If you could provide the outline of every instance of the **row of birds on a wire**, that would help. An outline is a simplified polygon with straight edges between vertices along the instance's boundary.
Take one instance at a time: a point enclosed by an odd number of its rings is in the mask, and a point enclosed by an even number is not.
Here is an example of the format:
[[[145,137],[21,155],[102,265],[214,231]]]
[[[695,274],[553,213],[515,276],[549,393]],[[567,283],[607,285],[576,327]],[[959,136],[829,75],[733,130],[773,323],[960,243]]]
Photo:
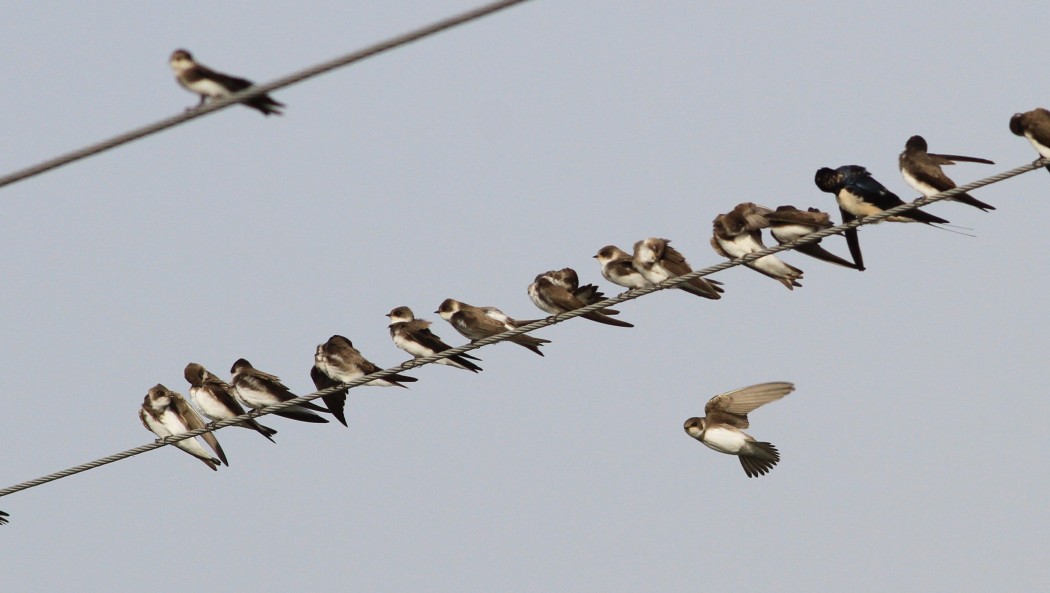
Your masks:
[[[688,434],[717,451],[737,455],[748,477],[766,474],[780,459],[772,444],[758,442],[740,429],[748,428],[747,413],[794,390],[790,383],[765,383],[717,395],[708,402],[704,418],[689,418],[684,427]],[[829,214],[814,207],[802,210],[790,205],[769,208],[748,202],[714,218],[711,245],[719,255],[732,260],[765,250],[762,234],[766,229],[781,246],[834,225]],[[233,365],[229,384],[194,362],[184,368],[190,396],[203,416],[216,422],[242,415],[245,408],[258,409],[297,397],[276,376],[257,370],[243,358]],[[693,271],[685,257],[661,237],[637,241],[632,254],[610,244],[596,253],[604,279],[626,289],[646,288]],[[818,169],[813,180],[819,189],[835,196],[843,222],[874,215],[906,203],[860,165]],[[897,163],[905,182],[926,198],[957,187],[941,167],[961,162],[995,164],[985,158],[929,153],[926,139],[917,135],[908,139]],[[543,311],[554,316],[596,303],[606,298],[594,284],[581,285],[576,270],[566,268],[540,273],[528,287],[529,298]],[[336,335],[317,347],[311,377],[317,390],[332,388],[382,369],[362,356],[347,337]],[[161,437],[205,426],[203,420],[181,395],[158,384],[148,392],[139,415],[147,428]],[[477,341],[537,321],[514,319],[495,307],[477,307],[448,298],[434,311],[467,339]],[[180,85],[201,97],[197,108],[210,99],[221,99],[253,86],[251,81],[218,72],[196,62],[188,50],[175,50],[169,62]],[[388,313],[390,334],[396,346],[420,359],[452,348],[430,330],[431,323],[402,306]],[[1050,158],[1050,111],[1040,108],[1012,116],[1009,130],[1028,139],[1042,158]],[[345,409],[346,389],[322,396],[325,407],[308,402],[274,413],[303,422],[328,422],[321,414],[329,413],[346,426]],[[829,252],[818,241],[795,247],[796,251],[829,263],[861,271],[865,269],[856,227],[844,231],[850,259]],[[746,266],[774,279],[790,290],[801,286],[803,271],[772,254],[748,262]],[[192,438],[175,444],[214,469],[227,461],[213,433],[204,435],[211,454]],[[706,299],[719,300],[725,292],[721,282],[700,277],[678,285],[678,289]],[[948,224],[948,220],[917,208],[886,218],[892,222],[916,222],[931,225]],[[281,115],[285,105],[262,93],[241,103],[266,115]],[[619,311],[605,307],[582,315],[585,319],[612,326],[628,328],[634,325],[618,318]],[[477,358],[465,352],[437,362],[474,373],[481,371]],[[548,340],[523,334],[509,340],[540,355]],[[416,378],[395,373],[367,385],[404,387]],[[987,212],[996,208],[964,192],[951,199]],[[250,419],[242,424],[271,440],[276,431]]]
[[[229,384],[197,363],[189,363],[183,371],[195,409],[179,394],[159,384],[148,390],[139,414],[145,427],[161,438],[204,427],[203,417],[216,422],[244,415],[246,408],[259,409],[298,397],[277,376],[255,369],[245,358],[233,363]],[[747,413],[764,404],[781,398],[794,389],[790,382],[760,384],[716,396],[707,403],[704,418],[690,418],[684,425],[685,432],[716,451],[737,456],[748,477],[763,475],[779,462],[779,453],[772,444],[758,441],[741,429],[748,428]],[[787,205],[772,209],[747,202],[713,219],[712,248],[730,261],[765,250],[762,233],[766,228],[779,244],[787,244],[809,234],[834,226],[829,214],[813,207],[803,210]],[[684,256],[664,238],[647,238],[634,243],[633,255],[611,244],[595,253],[603,278],[628,290],[649,287],[694,271]],[[874,214],[905,203],[858,165],[847,165],[834,170],[822,167],[814,178],[818,188],[835,195],[845,222]],[[526,291],[536,307],[553,316],[604,301],[605,296],[594,284],[581,284],[576,270],[566,268],[539,273]],[[316,348],[311,377],[317,390],[333,388],[383,369],[366,359],[346,337],[336,334]],[[905,179],[926,197],[956,187],[940,167],[957,162],[992,163],[982,158],[927,153],[925,140],[914,135],[900,156],[900,168]],[[475,342],[538,321],[514,319],[494,306],[478,307],[450,298],[440,304],[435,312],[465,338]],[[390,336],[396,346],[416,358],[431,356],[453,348],[430,330],[431,321],[416,318],[411,308],[400,306],[388,313]],[[346,388],[322,396],[325,407],[308,401],[273,413],[302,422],[326,423],[325,412],[347,426],[345,411]],[[750,261],[747,266],[792,289],[799,287],[803,272],[772,254]],[[855,230],[846,236],[852,261],[826,250],[819,241],[795,248],[800,252],[825,262],[858,270],[865,270]],[[203,434],[210,452],[193,438],[174,443],[215,470],[229,461],[213,433]],[[720,281],[697,277],[675,287],[696,296],[717,301],[725,292]],[[619,310],[603,307],[580,316],[610,326],[629,328],[634,325],[618,318]],[[949,221],[916,208],[886,220],[940,225]],[[476,357],[463,352],[437,362],[474,373],[482,370]],[[543,357],[541,347],[551,341],[523,334],[508,339]],[[368,382],[370,386],[403,387],[417,379],[400,373]],[[242,423],[272,441],[276,431],[250,418]],[[953,198],[987,212],[995,208],[965,193]]]

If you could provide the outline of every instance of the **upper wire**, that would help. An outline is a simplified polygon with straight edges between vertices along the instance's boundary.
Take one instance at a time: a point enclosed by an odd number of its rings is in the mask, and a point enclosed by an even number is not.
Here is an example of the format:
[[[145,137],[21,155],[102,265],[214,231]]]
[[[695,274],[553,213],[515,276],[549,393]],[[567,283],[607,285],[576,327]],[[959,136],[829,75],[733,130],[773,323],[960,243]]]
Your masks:
[[[0,188],[117,147],[226,108],[236,103],[279,89],[351,64],[505,9],[530,0],[500,0],[435,22],[345,55],[298,71],[265,84],[255,85],[227,97],[207,102],[202,106],[113,137],[0,177]]]

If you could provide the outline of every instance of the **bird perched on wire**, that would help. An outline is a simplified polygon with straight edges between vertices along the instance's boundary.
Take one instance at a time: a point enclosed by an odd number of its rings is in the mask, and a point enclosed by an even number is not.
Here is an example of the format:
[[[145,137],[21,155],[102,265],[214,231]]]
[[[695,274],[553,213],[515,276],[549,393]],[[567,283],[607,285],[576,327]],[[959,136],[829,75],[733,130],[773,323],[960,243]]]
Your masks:
[[[668,279],[687,274],[693,271],[682,254],[669,245],[670,240],[661,238],[648,238],[637,242],[634,246],[633,261],[634,268],[652,284],[658,284]],[[714,300],[720,299],[724,291],[720,286],[720,282],[703,278],[694,278],[675,287],[695,295]]]
[[[217,99],[227,97],[254,85],[251,81],[217,72],[196,62],[190,52],[184,49],[177,49],[171,55],[169,63],[176,76],[177,82],[186,89],[201,96],[197,108],[204,104],[208,98]],[[243,105],[257,110],[267,116],[272,114],[283,115],[281,110],[285,105],[273,99],[267,94],[262,94],[240,101]]]
[[[231,384],[235,398],[249,408],[258,409],[289,401],[298,397],[274,375],[266,373],[254,368],[248,360],[240,358],[231,367]],[[328,413],[329,410],[310,402],[304,402],[272,413],[287,418],[310,423],[329,423],[326,418],[319,416],[316,412]]]
[[[607,245],[599,250],[593,258],[597,259],[601,267],[602,276],[608,281],[628,289],[642,288],[654,285],[634,267],[632,255],[613,245]]]
[[[826,167],[820,169],[815,173],[814,181],[818,188],[825,192],[835,195],[842,216],[843,222],[847,223],[857,219],[878,214],[884,211],[905,204],[901,199],[872,177],[864,167],[857,165],[845,165],[833,170]],[[940,223],[945,225],[949,221],[916,208],[885,219],[892,222],[920,222],[926,224]],[[860,267],[864,267],[856,228],[850,228],[844,232],[853,260]]]
[[[1027,112],[1014,114],[1011,118],[1009,124],[1010,129],[1015,135],[1027,138],[1039,154],[1042,159],[1050,158],[1050,111],[1044,108],[1037,108]],[[1050,164],[1044,167],[1050,172]]]
[[[416,319],[411,309],[405,306],[400,306],[393,309],[387,316],[390,320],[389,329],[391,337],[396,346],[416,358],[431,356],[453,348],[444,342],[430,330],[431,322],[421,319]],[[482,370],[474,361],[481,360],[469,354],[463,353],[436,361],[437,363],[477,373]]]
[[[200,364],[190,363],[184,368],[184,377],[190,385],[189,395],[203,415],[214,422],[233,418],[246,414],[245,410],[235,398],[232,386],[217,377]],[[274,443],[272,436],[278,431],[262,425],[253,419],[249,418],[238,425],[255,430]]]
[[[450,324],[459,333],[473,342],[530,324],[539,320],[517,320],[510,317],[495,307],[476,307],[450,298],[444,300],[435,312]],[[508,340],[534,352],[541,356],[545,356],[539,347],[551,341],[522,334],[513,337]]]
[[[927,197],[958,187],[942,170],[942,165],[952,165],[958,162],[966,162],[992,164],[995,162],[982,158],[929,153],[926,140],[922,136],[914,135],[907,140],[904,151],[899,155],[899,168],[906,183]],[[970,205],[983,211],[995,210],[995,207],[981,201],[964,192],[949,199]]]
[[[592,285],[586,285],[581,288],[575,271],[569,268],[556,271],[550,271],[537,275],[528,288],[528,293],[535,306],[552,315],[556,315],[584,307],[599,301],[605,296]],[[621,327],[634,327],[630,323],[612,318],[619,311],[612,309],[601,309],[584,314],[581,317],[600,323]]]
[[[748,202],[739,204],[729,213],[720,214],[713,220],[713,233],[711,244],[716,253],[731,260],[757,253],[766,249],[762,239],[762,229],[768,228],[770,224],[765,215],[772,211],[768,209]],[[803,286],[798,282],[803,276],[802,270],[788,264],[774,255],[767,255],[744,264],[748,267],[780,282],[790,290]]]
[[[138,414],[144,426],[158,437],[162,438],[204,428],[204,422],[179,393],[171,391],[160,383],[149,389]],[[211,470],[216,470],[221,463],[228,465],[225,454],[213,433],[205,433],[200,436],[213,450],[218,457],[208,454],[195,438],[185,439],[172,444],[204,462]]]
[[[782,245],[792,242],[802,237],[834,226],[828,213],[812,207],[805,211],[800,210],[790,205],[783,205],[763,215],[768,222],[771,233],[778,243]],[[820,246],[821,238],[816,241],[796,246],[794,250],[826,262],[863,271],[863,267],[854,262],[850,262],[828,251]]]
[[[747,476],[752,477],[763,475],[770,471],[780,460],[779,452],[771,443],[758,441],[741,429],[749,428],[748,413],[765,404],[782,398],[794,390],[794,384],[785,382],[770,382],[742,388],[714,396],[705,406],[705,417],[692,417],[685,421],[684,428],[687,434],[715,451],[737,456]]]

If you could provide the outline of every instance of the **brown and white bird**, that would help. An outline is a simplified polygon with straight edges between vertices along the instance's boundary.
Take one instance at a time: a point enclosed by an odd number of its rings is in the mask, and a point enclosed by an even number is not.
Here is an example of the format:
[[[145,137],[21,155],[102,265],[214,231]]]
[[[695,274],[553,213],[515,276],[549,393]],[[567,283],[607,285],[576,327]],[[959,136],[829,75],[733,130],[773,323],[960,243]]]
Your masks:
[[[713,235],[711,241],[712,248],[719,254],[731,260],[736,259],[767,249],[762,240],[762,229],[767,228],[770,222],[764,216],[771,210],[749,202],[740,204],[728,213],[718,215],[713,222]],[[788,264],[774,255],[768,255],[761,258],[748,262],[746,266],[782,283],[790,290],[801,285],[798,281],[802,278],[803,271]]]
[[[763,475],[770,471],[780,460],[779,452],[771,443],[758,441],[741,429],[749,428],[748,413],[765,404],[782,398],[794,390],[794,384],[785,382],[772,382],[745,387],[714,396],[705,406],[705,417],[693,417],[685,421],[684,428],[687,434],[715,451],[737,456],[748,478]]]
[[[538,320],[516,320],[510,317],[495,307],[477,307],[449,298],[442,302],[436,312],[462,335],[471,341],[475,341],[526,325]],[[551,341],[522,334],[513,337],[508,340],[530,350],[541,356],[540,346]]]
[[[687,274],[693,271],[682,254],[669,245],[670,240],[659,238],[648,238],[635,243],[633,257],[634,268],[652,284],[658,284],[668,279]],[[687,282],[677,285],[678,288],[695,295],[715,300],[719,299],[724,291],[720,286],[720,282],[703,278],[695,278]]]
[[[579,287],[578,275],[570,267],[555,271],[550,271],[536,276],[533,283],[528,286],[528,294],[535,305],[542,310],[553,315],[564,313],[598,302],[605,296],[592,285]],[[581,317],[604,324],[622,327],[634,327],[630,323],[611,318],[610,315],[618,314],[618,311],[611,309],[601,309],[581,315]]]
[[[176,76],[177,82],[186,89],[200,96],[199,108],[209,98],[225,98],[254,85],[251,81],[214,71],[196,62],[188,50],[178,49],[171,54],[169,63]],[[241,101],[245,106],[255,109],[267,116],[271,114],[283,115],[280,109],[286,106],[273,99],[267,93]]]
[[[318,371],[338,384],[349,382],[364,376],[383,370],[382,368],[364,358],[360,352],[355,348],[350,340],[340,335],[332,335],[326,343],[318,345],[315,354],[315,367]],[[398,374],[394,374],[387,377],[370,381],[366,386],[394,387],[393,386],[408,388],[401,383],[414,382],[418,380],[414,377]]]
[[[607,245],[599,250],[597,254],[593,256],[601,266],[601,272],[603,277],[610,282],[628,289],[642,288],[654,285],[634,267],[632,255],[613,245]]]
[[[789,243],[809,234],[834,226],[828,213],[812,207],[805,211],[800,210],[790,205],[783,205],[764,215],[768,222],[771,233],[778,243],[782,245]],[[864,267],[854,262],[850,262],[828,251],[819,245],[823,239],[819,239],[815,242],[797,246],[793,250],[826,262],[863,271]]]
[[[905,181],[924,196],[928,197],[958,187],[943,171],[941,166],[964,162],[994,164],[994,162],[983,158],[928,153],[928,144],[922,136],[914,135],[907,140],[904,151],[899,155],[899,168]],[[975,198],[964,192],[950,199],[967,204],[984,211],[994,210],[994,207]]]
[[[1037,108],[1027,112],[1014,114],[1010,119],[1009,128],[1013,134],[1027,138],[1042,159],[1050,159],[1050,111],[1044,108]],[[1044,167],[1050,172],[1050,164]]]
[[[200,417],[190,406],[181,394],[172,391],[160,384],[149,389],[138,414],[144,426],[158,437],[163,438],[202,428],[206,425]],[[224,453],[213,433],[205,433],[200,436],[213,450],[217,458],[208,453],[195,438],[185,439],[172,444],[199,459],[212,470],[216,470],[220,464],[228,464]]]
[[[391,337],[396,346],[416,358],[431,356],[453,348],[444,342],[430,330],[431,322],[415,318],[412,310],[404,305],[393,309],[387,316],[390,320],[389,329]],[[483,369],[471,361],[480,359],[465,353],[436,361],[440,364],[471,371],[477,373]]]
[[[190,362],[184,369],[184,377],[190,385],[189,395],[203,415],[213,421],[225,420],[246,414],[244,409],[234,396],[232,386],[223,381],[199,364]],[[238,425],[257,431],[272,442],[276,441],[271,437],[278,431],[262,425],[254,419],[249,418]]]
[[[231,367],[232,378],[231,383],[236,399],[246,406],[255,409],[262,408],[292,400],[298,396],[282,383],[279,377],[255,369],[250,362],[243,358],[237,360]],[[304,402],[272,413],[280,416],[300,421],[314,423],[328,423],[327,419],[315,413],[330,411],[311,402]]]

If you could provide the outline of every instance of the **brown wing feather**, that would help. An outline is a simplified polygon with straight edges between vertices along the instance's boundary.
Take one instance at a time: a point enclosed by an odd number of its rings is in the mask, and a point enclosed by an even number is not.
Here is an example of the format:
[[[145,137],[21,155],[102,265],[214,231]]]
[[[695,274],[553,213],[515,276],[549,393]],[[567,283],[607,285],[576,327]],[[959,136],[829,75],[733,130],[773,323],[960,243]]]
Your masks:
[[[712,398],[705,407],[705,413],[709,416],[713,413],[723,413],[744,416],[755,409],[765,404],[782,398],[794,390],[794,384],[786,382],[769,382],[745,387],[718,395]]]

